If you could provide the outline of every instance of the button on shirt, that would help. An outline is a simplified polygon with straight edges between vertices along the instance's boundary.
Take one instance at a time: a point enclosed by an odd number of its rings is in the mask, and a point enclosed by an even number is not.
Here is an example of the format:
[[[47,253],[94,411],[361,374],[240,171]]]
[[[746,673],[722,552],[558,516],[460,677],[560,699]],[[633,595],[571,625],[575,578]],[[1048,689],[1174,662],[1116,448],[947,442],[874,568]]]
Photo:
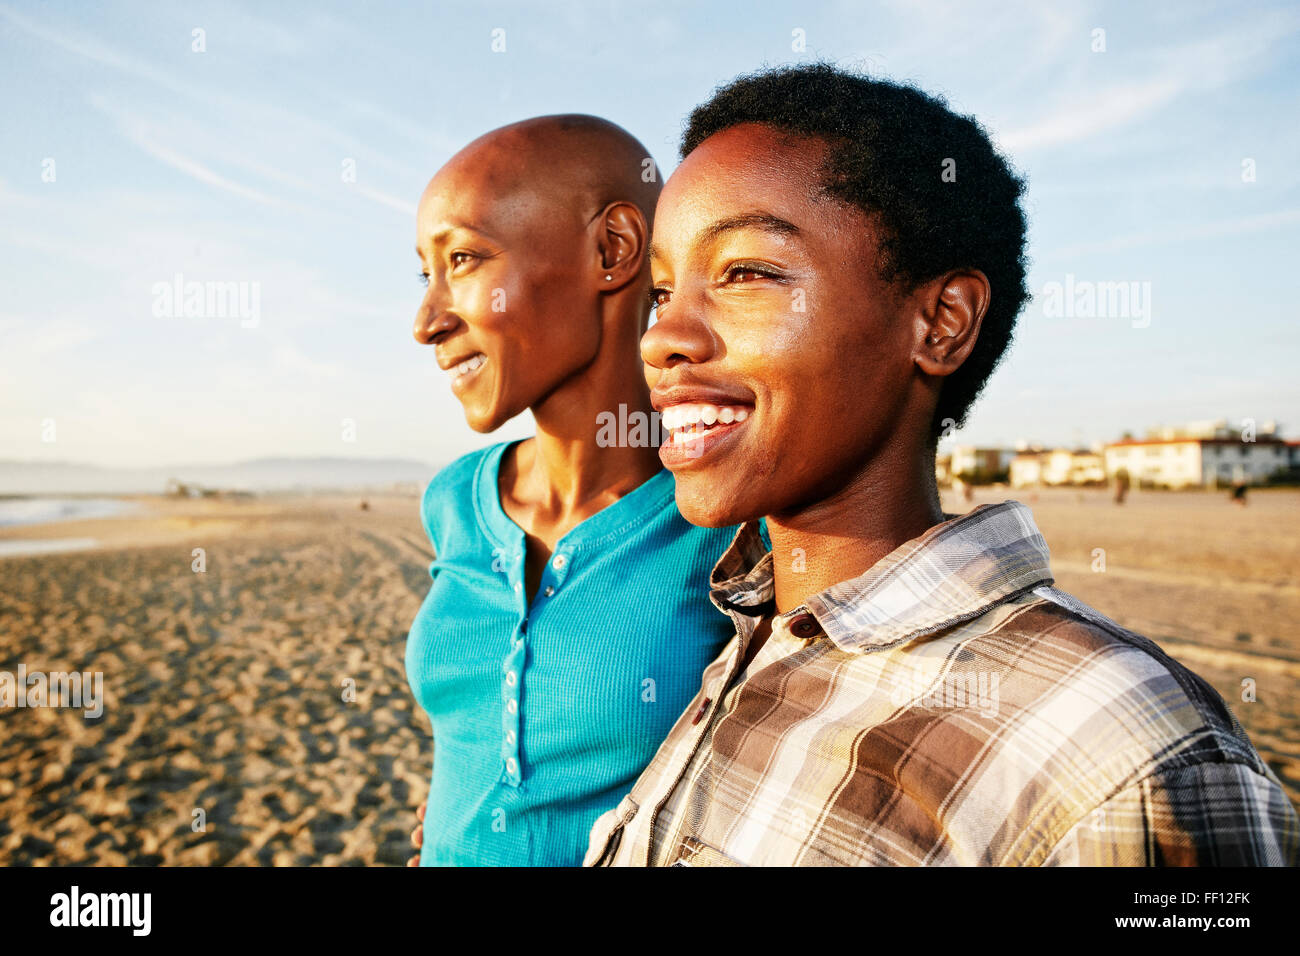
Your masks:
[[[951,518],[895,550],[860,577],[837,584],[785,614],[773,615],[773,559],[751,523],[742,527],[712,573],[712,601],[734,621],[736,636],[703,674],[703,685],[631,792],[593,826],[587,865],[1294,865],[1300,862],[1300,823],[1282,787],[1217,692],[1154,645],[1053,587],[1046,544],[1026,507],[1010,500]],[[770,616],[772,633],[742,674],[737,671],[755,627]]]
[[[424,865],[579,865],[593,821],[627,792],[697,688],[700,673],[732,636],[732,625],[709,605],[707,575],[736,530],[695,528],[676,511],[672,474],[665,470],[574,528],[558,542],[531,602],[525,593],[525,537],[500,507],[499,468],[509,444],[498,444],[449,464],[426,488],[421,517],[435,552],[430,590],[410,630],[406,651],[407,680],[432,724],[435,751],[421,856]]]

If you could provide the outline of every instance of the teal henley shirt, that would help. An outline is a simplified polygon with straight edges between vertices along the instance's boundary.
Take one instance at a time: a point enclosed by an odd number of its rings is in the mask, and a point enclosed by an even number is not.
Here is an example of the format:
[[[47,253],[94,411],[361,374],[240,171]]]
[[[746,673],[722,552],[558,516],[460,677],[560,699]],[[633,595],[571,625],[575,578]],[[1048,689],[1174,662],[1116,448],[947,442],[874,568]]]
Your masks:
[[[408,683],[432,723],[435,753],[421,855],[421,865],[580,865],[594,820],[625,796],[700,686],[702,672],[733,634],[733,625],[708,600],[709,572],[735,536],[736,528],[706,529],[687,524],[675,506],[673,477],[666,469],[574,528],[557,543],[530,605],[525,592],[525,535],[499,505],[499,466],[509,442],[461,457],[433,478],[422,499],[422,520],[433,547],[432,586],[409,632],[405,658]]]

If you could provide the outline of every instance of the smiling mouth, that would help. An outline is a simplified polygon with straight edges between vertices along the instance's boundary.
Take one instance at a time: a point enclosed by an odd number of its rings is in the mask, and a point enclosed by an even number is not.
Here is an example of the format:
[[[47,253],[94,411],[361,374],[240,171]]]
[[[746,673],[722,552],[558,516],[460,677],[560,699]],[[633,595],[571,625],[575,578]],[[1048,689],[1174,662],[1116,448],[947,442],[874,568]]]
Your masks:
[[[736,423],[743,423],[749,415],[749,408],[745,406],[720,406],[709,404],[684,403],[665,407],[661,416],[662,425],[669,433],[671,442],[677,444],[684,443],[700,437],[716,428]]]
[[[484,365],[487,361],[487,357],[482,353],[477,353],[447,370],[453,387],[460,384]]]
[[[688,457],[697,457],[692,452],[700,447],[703,440],[732,431],[748,419],[752,409],[743,405],[721,405],[685,403],[665,407],[661,414],[661,423],[670,436],[664,446],[680,446]]]

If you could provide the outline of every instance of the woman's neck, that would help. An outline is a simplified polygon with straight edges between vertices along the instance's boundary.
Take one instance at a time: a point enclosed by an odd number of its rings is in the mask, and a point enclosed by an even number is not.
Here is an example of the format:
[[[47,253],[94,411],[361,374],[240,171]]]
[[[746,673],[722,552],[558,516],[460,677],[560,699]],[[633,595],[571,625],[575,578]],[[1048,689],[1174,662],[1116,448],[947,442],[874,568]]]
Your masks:
[[[592,514],[652,478],[661,469],[649,395],[635,341],[606,341],[596,361],[563,384],[532,409],[538,431],[531,448],[521,451],[517,466],[522,490],[541,511],[555,516]]]
[[[797,512],[766,518],[773,549],[776,608],[780,614],[802,605],[809,597],[841,582],[860,576],[891,552],[944,520],[935,482],[932,452],[923,451],[876,457],[835,494]]]

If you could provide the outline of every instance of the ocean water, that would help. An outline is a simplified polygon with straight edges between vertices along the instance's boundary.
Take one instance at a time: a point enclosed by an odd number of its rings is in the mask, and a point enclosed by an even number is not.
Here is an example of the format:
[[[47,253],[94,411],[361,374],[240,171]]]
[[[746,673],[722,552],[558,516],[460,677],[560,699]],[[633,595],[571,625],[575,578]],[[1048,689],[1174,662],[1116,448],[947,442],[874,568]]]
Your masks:
[[[130,513],[140,508],[136,502],[107,498],[82,498],[30,497],[0,500],[0,528],[48,523],[69,520],[112,517]]]
[[[95,547],[99,541],[93,538],[60,538],[58,539],[35,539],[31,540],[9,539],[0,540],[0,558],[37,555],[83,550]]]

